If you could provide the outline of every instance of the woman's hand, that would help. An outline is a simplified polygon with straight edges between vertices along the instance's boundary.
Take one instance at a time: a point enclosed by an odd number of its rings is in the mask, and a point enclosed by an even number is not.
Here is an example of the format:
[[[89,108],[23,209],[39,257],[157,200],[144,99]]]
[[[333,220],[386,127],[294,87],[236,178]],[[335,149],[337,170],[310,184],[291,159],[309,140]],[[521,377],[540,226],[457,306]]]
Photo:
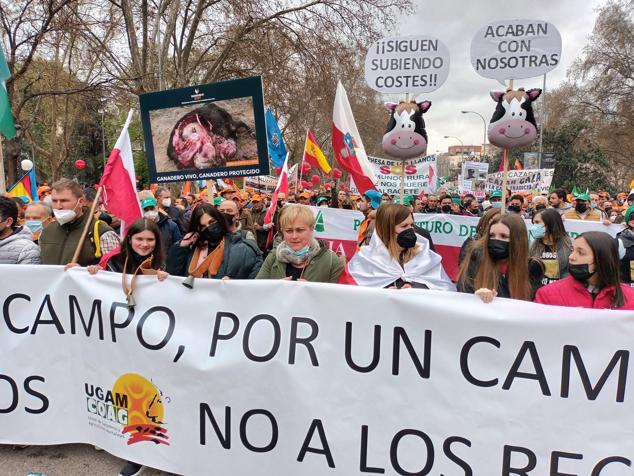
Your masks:
[[[80,267],[81,266],[77,263],[69,263],[65,265],[64,270],[65,271],[66,271],[72,268],[76,267]]]
[[[495,297],[497,296],[497,292],[495,289],[491,290],[490,290],[486,288],[481,288],[475,291],[475,295],[479,296],[483,302],[487,304],[492,302]]]
[[[164,281],[169,275],[170,274],[166,272],[161,270],[157,270],[157,277],[159,281]]]
[[[180,247],[188,247],[196,243],[198,239],[199,236],[197,232],[193,232],[193,233],[188,234],[182,239],[180,243]]]
[[[99,270],[99,266],[95,265],[91,265],[87,267],[87,271],[88,271],[90,275],[95,275],[97,274]]]

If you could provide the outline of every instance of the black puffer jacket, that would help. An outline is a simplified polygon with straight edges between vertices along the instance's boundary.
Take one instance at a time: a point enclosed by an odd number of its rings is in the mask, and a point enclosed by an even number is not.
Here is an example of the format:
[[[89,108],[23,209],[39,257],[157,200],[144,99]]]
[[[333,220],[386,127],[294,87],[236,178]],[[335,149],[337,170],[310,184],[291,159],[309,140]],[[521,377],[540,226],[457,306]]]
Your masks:
[[[220,279],[227,276],[233,279],[254,279],[262,265],[262,253],[257,247],[255,243],[249,240],[243,240],[240,233],[233,233],[225,236],[225,245],[223,261],[216,275],[211,278]],[[194,246],[186,247],[180,247],[180,241],[172,245],[169,251],[167,261],[167,272],[172,275],[181,276],[187,276],[191,259],[194,253]]]

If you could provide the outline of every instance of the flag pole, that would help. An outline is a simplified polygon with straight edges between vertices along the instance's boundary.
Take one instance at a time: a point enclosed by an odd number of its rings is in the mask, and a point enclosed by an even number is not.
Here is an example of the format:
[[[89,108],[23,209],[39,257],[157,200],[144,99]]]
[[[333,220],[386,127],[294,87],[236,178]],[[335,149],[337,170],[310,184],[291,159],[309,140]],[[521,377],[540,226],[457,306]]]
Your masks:
[[[6,187],[5,172],[4,166],[3,143],[3,137],[0,133],[0,195],[4,195],[7,191]]]
[[[67,266],[71,264],[75,264],[79,258],[80,253],[83,246],[92,222],[92,218],[96,210],[101,193],[104,187],[100,185],[97,191],[89,213],[89,217],[85,224],[79,241],[72,258],[70,262]],[[94,240],[98,240],[100,236],[96,236]]]

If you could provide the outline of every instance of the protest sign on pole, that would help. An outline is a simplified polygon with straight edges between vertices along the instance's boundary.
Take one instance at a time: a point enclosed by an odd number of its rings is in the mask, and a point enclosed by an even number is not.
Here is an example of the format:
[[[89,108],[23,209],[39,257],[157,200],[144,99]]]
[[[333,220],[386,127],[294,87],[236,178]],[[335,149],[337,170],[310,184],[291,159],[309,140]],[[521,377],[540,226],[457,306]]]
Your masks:
[[[485,196],[486,184],[489,166],[488,162],[464,161],[462,165],[461,188],[461,193],[473,193],[478,198],[482,198]]]
[[[529,78],[540,76],[553,69],[559,64],[561,57],[561,36],[556,27],[551,23],[539,20],[502,20],[489,23],[476,33],[471,43],[471,62],[476,72],[483,77],[497,80],[506,86],[506,80]]]
[[[403,190],[405,195],[417,195],[422,192],[427,193],[434,193],[436,188],[434,183],[437,176],[435,171],[437,160],[436,154],[424,157],[403,161],[402,160],[388,159],[369,156],[368,160],[373,169],[374,173],[378,180],[376,186],[379,192],[394,195],[400,194],[401,182],[404,174],[404,188]],[[355,195],[358,191],[351,179],[350,191]]]
[[[266,175],[269,171],[268,150],[261,76],[143,94],[139,98],[150,181],[155,183]]]
[[[11,275],[0,290],[5,317],[0,322],[0,354],[4,368],[0,377],[1,443],[45,445],[83,442],[95,445],[123,459],[182,475],[216,474],[242,476],[338,475],[385,474],[503,475],[534,474],[625,475],[633,458],[634,434],[628,424],[634,409],[627,378],[634,331],[634,312],[554,307],[500,298],[486,305],[475,295],[425,290],[399,291],[305,282],[200,279],[193,290],[184,289],[178,276],[159,282],[153,276],[138,276],[135,309],[126,308],[119,273],[102,272],[90,277],[84,268],[64,272],[60,266],[0,265],[0,275]],[[33,358],[34,348],[47,358]]]
[[[416,36],[393,37],[380,39],[371,45],[367,52],[365,60],[365,78],[368,85],[372,88],[383,93],[408,93],[417,94],[436,90],[446,81],[449,72],[450,58],[448,47],[441,41],[433,37],[420,35]]]

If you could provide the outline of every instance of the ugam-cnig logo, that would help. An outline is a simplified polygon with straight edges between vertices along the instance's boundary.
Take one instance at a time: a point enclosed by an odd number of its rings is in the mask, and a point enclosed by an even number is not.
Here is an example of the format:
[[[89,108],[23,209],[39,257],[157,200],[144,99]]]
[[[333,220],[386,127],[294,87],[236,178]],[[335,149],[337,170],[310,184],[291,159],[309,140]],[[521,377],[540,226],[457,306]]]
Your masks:
[[[170,445],[164,418],[165,414],[163,393],[149,380],[139,374],[127,373],[118,378],[111,391],[92,384],[85,383],[85,389],[88,413],[107,424],[114,424],[121,428],[121,434],[128,434],[127,445],[148,441],[158,444]]]

